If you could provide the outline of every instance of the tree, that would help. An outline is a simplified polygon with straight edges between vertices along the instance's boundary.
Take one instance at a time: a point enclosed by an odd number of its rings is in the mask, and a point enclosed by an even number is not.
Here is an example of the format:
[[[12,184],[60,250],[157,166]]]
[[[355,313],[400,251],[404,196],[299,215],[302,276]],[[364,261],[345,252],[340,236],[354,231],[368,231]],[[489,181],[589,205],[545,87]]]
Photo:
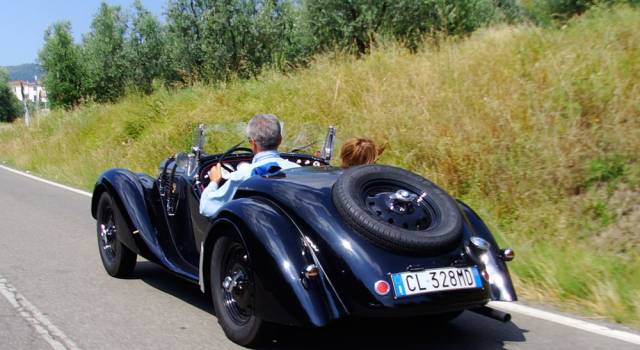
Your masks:
[[[19,101],[13,93],[8,85],[8,73],[2,68],[0,68],[0,122],[11,122],[20,115],[21,111],[21,107]]]
[[[285,70],[291,66],[295,66],[306,61],[313,53],[313,38],[310,33],[308,23],[304,21],[304,9],[297,0],[282,0],[278,1],[270,0],[257,5],[259,10],[254,20],[257,34],[256,44],[262,51],[260,66],[267,64]]]
[[[305,7],[310,28],[313,35],[317,40],[316,45],[320,51],[337,47],[362,54],[369,51],[371,44],[375,42],[378,36],[389,36],[402,41],[413,51],[417,48],[427,34],[442,33],[446,35],[455,35],[466,34],[491,21],[494,17],[499,6],[508,11],[512,0],[382,0],[375,1],[366,0],[306,0]]]
[[[205,0],[171,0],[168,5],[167,14],[167,49],[169,56],[169,63],[170,69],[165,71],[165,79],[168,81],[185,81],[196,80],[205,78],[204,69],[205,58],[204,45],[204,25],[203,14],[212,8],[211,1]]]
[[[127,22],[119,6],[110,6],[103,2],[93,20],[91,26],[91,30],[84,38],[82,56],[86,74],[86,94],[100,102],[114,101],[123,95],[127,77],[126,57],[124,52],[125,42],[125,34],[127,27]]]
[[[306,35],[296,21],[300,18],[299,13],[301,9],[294,1],[282,0],[249,1],[245,0],[222,0],[212,2],[211,8],[203,13],[204,24],[203,29],[205,64],[205,70],[208,76],[216,80],[225,80],[235,76],[242,78],[253,77],[260,73],[265,66],[277,66],[284,69],[291,64],[296,64],[304,59],[310,52],[309,48],[305,41]]]
[[[270,43],[268,39],[257,45],[259,33],[256,24],[257,2],[241,0],[224,0],[222,1],[214,1],[212,8],[204,13],[204,50],[207,73],[215,80],[225,80],[234,75],[244,78],[254,76],[257,68],[264,59],[266,48]]]
[[[67,108],[72,106],[78,104],[82,97],[82,84],[84,75],[80,61],[80,55],[78,46],[73,43],[73,38],[71,32],[71,26],[69,22],[56,22],[45,31],[44,40],[44,47],[39,53],[39,59],[44,71],[44,84],[49,98],[53,107],[63,107]]]
[[[160,23],[154,15],[143,7],[140,0],[136,0],[134,4],[134,9],[135,13],[132,19],[132,26],[126,46],[126,53],[129,81],[140,90],[146,93],[152,92],[153,88],[152,84],[154,79],[159,78],[164,74],[165,68],[165,57],[164,52],[165,44],[164,31]]]
[[[420,1],[406,0],[400,0],[393,3],[388,12],[388,17],[385,22],[384,30],[405,43],[410,49],[415,50],[424,39],[424,35],[438,33],[449,35],[460,35],[469,33],[490,22],[494,17],[499,6],[503,6],[507,10],[509,0],[424,0]]]
[[[389,0],[372,1],[368,0],[354,0],[350,1],[336,0],[307,0],[306,5],[306,10],[311,32],[317,40],[319,50],[330,49],[336,46],[348,49],[364,55],[369,49],[371,44],[375,39],[375,35],[380,29],[384,23],[389,7],[393,2]]]

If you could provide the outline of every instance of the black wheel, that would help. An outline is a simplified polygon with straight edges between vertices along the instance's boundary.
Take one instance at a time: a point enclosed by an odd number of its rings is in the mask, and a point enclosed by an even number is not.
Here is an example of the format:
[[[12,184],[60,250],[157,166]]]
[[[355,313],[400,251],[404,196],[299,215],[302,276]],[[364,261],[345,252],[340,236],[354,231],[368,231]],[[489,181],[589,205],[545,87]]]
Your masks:
[[[122,221],[119,215],[121,215],[115,206],[111,197],[108,193],[104,192],[101,196],[99,200],[97,212],[97,235],[99,252],[104,267],[108,274],[114,277],[120,278],[127,277],[134,270],[136,262],[136,254],[119,241],[118,237],[119,231],[127,229],[118,223]]]
[[[228,338],[239,345],[246,346],[254,346],[266,339],[270,325],[255,315],[255,287],[248,254],[243,244],[237,240],[226,236],[220,238],[216,243],[213,250],[210,268],[210,288],[216,315],[219,323]]]
[[[388,250],[424,254],[438,254],[450,249],[459,242],[462,236],[462,216],[455,200],[436,185],[420,176],[399,168],[381,165],[365,165],[351,168],[338,178],[332,189],[333,202],[338,211],[347,223],[372,242]]]

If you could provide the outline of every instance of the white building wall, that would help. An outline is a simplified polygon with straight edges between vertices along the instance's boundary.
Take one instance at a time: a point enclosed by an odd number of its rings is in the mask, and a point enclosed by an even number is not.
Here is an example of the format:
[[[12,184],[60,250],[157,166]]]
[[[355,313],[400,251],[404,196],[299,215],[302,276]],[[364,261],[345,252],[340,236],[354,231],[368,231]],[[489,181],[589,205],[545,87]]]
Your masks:
[[[35,102],[40,98],[40,102],[47,102],[46,92],[43,86],[33,83],[29,83],[23,82],[22,85],[24,88],[24,94],[28,101]],[[22,102],[22,95],[20,81],[16,82],[9,82],[13,87],[12,91],[17,98]]]

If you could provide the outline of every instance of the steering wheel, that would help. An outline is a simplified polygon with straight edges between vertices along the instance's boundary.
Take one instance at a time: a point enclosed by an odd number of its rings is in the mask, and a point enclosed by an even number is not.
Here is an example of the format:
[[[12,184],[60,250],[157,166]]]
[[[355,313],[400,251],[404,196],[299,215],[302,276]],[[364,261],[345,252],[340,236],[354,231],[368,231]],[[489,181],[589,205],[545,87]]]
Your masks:
[[[234,172],[236,170],[227,164],[224,163],[225,158],[226,158],[230,155],[238,152],[242,152],[249,153],[253,154],[253,152],[250,148],[244,147],[238,147],[238,145],[236,145],[225,152],[219,157],[218,162],[224,169],[230,172]]]

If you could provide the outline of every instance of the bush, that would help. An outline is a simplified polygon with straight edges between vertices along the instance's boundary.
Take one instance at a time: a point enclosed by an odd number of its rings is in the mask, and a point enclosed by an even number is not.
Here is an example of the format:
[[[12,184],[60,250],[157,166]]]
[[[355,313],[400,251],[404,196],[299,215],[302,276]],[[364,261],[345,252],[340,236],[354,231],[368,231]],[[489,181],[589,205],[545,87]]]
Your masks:
[[[588,172],[586,182],[586,186],[599,182],[608,182],[619,178],[624,175],[626,167],[626,159],[619,155],[607,155],[607,156],[595,158],[595,159],[588,163]]]
[[[2,68],[0,68],[0,122],[10,122],[18,117],[22,109],[19,101],[12,92],[7,84],[8,82],[8,75],[6,71]]]
[[[365,0],[348,1],[336,0],[324,0],[322,1],[307,1],[305,10],[310,24],[311,33],[317,40],[317,46],[320,51],[337,47],[361,54],[368,52],[372,43],[376,41],[377,36],[388,36],[401,41],[414,51],[423,42],[425,35],[458,35],[467,34],[489,23],[501,14],[503,18],[515,18],[517,5],[511,0],[418,0],[379,1],[373,2]]]
[[[594,6],[609,6],[617,4],[627,4],[636,5],[640,4],[640,0],[527,0],[523,2],[523,6],[529,17],[539,24],[548,25],[555,23],[563,23],[574,16],[583,14],[590,8]]]

